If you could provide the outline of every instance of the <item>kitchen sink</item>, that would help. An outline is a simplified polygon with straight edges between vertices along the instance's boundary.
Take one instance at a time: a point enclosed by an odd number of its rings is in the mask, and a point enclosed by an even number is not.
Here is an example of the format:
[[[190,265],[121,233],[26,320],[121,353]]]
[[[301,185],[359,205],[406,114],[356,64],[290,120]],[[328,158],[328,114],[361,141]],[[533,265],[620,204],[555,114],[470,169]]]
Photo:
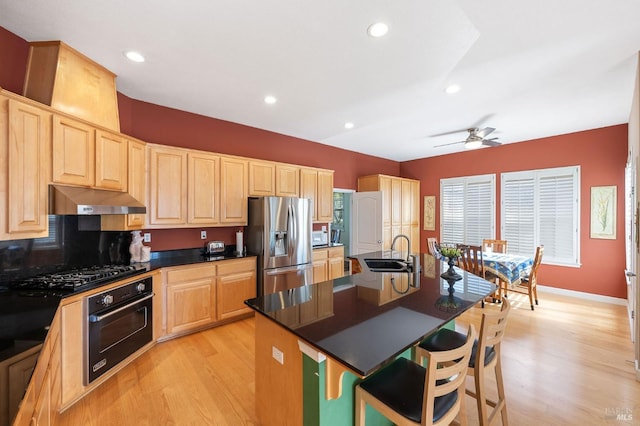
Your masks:
[[[368,267],[370,271],[377,272],[398,272],[409,271],[409,266],[406,261],[402,259],[376,258],[363,259]]]

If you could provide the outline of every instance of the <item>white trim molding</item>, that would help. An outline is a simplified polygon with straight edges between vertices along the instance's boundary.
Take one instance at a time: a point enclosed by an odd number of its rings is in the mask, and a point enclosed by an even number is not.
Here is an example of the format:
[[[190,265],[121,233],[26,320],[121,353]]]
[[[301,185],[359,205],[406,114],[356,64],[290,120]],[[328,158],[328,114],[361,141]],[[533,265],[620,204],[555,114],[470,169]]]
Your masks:
[[[537,288],[544,292],[563,295],[568,296],[594,301],[613,304],[618,305],[627,306],[627,301],[626,299],[589,293],[546,286],[541,285],[537,285]]]

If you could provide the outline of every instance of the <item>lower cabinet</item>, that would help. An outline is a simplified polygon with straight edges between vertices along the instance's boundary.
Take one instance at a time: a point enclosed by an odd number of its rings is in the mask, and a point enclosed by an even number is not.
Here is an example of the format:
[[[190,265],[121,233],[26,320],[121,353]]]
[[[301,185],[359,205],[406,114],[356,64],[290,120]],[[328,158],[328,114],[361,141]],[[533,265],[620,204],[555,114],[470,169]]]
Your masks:
[[[344,276],[344,247],[342,246],[314,249],[312,257],[313,273],[313,282],[316,283],[338,278]]]
[[[213,263],[168,268],[163,274],[165,279],[166,293],[166,336],[178,335],[204,328],[220,321],[231,319],[240,315],[251,313],[251,309],[244,304],[245,300],[256,296],[256,257],[250,257],[221,261]]]

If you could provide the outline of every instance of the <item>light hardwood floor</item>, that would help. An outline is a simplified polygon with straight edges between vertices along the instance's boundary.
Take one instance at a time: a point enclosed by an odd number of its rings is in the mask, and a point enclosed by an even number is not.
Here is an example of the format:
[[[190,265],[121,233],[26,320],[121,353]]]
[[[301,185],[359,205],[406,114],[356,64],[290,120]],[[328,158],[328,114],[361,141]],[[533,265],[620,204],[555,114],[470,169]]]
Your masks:
[[[633,353],[625,307],[540,292],[540,304],[532,313],[526,296],[510,294],[513,305],[503,344],[503,367],[510,425],[517,426],[544,425],[640,425],[640,383],[635,380],[632,361]],[[62,415],[59,425],[245,425],[258,424],[255,412],[254,377],[254,319],[241,321],[163,343],[157,345]],[[479,326],[482,309],[477,306],[459,320],[460,326],[470,321]],[[467,396],[468,419],[471,425],[478,424],[474,401]],[[615,413],[631,415],[632,419],[627,421],[615,420]],[[488,375],[488,382],[491,393],[495,394],[492,375]],[[486,309],[496,309],[488,303]]]

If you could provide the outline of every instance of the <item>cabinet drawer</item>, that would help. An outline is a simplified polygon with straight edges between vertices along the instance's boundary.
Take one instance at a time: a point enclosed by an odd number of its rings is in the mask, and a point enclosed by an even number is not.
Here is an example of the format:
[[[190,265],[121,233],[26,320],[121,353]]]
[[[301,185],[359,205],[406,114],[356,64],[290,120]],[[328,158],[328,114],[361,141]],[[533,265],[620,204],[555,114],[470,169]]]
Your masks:
[[[328,249],[328,251],[329,257],[344,257],[344,247],[342,246],[338,247],[332,247]]]
[[[171,285],[178,282],[190,281],[202,279],[211,278],[216,275],[216,265],[209,264],[204,266],[188,267],[181,267],[175,270],[169,270],[167,273],[167,284]]]
[[[256,257],[252,257],[247,259],[229,260],[222,261],[217,265],[218,275],[225,275],[234,273],[247,271],[251,271],[255,270],[256,266]]]
[[[315,261],[324,260],[328,259],[328,250],[326,249],[315,249],[317,250],[313,250],[312,256],[312,260]]]

